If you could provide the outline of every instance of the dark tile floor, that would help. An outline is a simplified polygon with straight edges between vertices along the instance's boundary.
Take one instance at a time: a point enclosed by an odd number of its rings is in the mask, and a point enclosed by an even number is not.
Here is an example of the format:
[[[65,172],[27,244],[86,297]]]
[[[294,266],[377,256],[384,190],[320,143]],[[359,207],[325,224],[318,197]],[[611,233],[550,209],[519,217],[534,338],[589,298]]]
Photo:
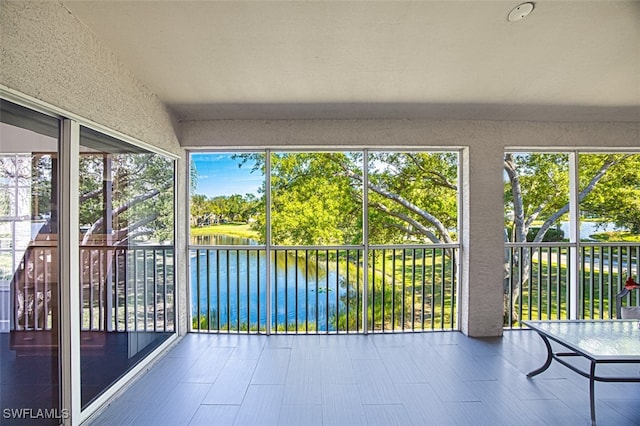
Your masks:
[[[590,425],[588,380],[556,363],[541,375],[528,380],[526,373],[540,366],[546,354],[542,341],[533,331],[506,331],[503,338],[474,339],[457,332],[444,332],[413,334],[300,336],[187,335],[147,372],[89,423],[93,425],[296,425]],[[640,385],[631,383],[596,383],[598,425],[640,425]],[[627,374],[639,374],[637,365],[626,369]]]
[[[51,410],[58,405],[59,362],[56,347],[50,343],[55,340],[50,330],[0,332],[0,425],[57,424],[57,420],[41,418],[25,420],[10,417],[6,411],[27,408],[35,410]],[[173,334],[171,333],[139,332],[126,333],[122,332],[107,333],[96,331],[87,331],[81,333],[83,344],[80,351],[81,387],[81,403],[85,405],[141,360],[150,352]],[[131,344],[136,341],[145,342],[136,354]]]

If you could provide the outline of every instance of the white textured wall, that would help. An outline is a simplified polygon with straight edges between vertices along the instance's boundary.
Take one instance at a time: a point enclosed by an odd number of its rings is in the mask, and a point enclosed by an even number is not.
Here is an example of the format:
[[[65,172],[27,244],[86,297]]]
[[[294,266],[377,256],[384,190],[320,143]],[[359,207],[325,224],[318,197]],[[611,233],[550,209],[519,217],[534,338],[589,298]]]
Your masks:
[[[66,10],[62,4],[54,1],[11,1],[1,0],[0,5],[0,84],[41,100],[110,128],[176,153],[180,153],[179,147],[170,115],[160,100],[133,75],[117,58],[113,53],[105,48],[85,26]]]
[[[0,84],[14,91],[35,98],[65,111],[178,155],[183,153],[178,141],[173,120],[163,103],[124,66],[113,53],[104,47],[87,28],[72,15],[58,1],[12,1],[0,0]],[[184,307],[179,310],[183,327],[187,325],[186,316],[186,271],[183,267],[179,275],[179,299]],[[186,183],[185,161],[179,161],[178,199],[185,199]],[[185,208],[179,207],[179,230],[184,230]],[[178,247],[186,248],[185,232],[178,232]],[[178,250],[178,264],[185,264],[187,258],[182,250]]]
[[[519,121],[481,121],[425,120],[410,119],[402,120],[235,120],[183,121],[180,127],[180,144],[186,148],[201,148],[210,146],[231,147],[238,146],[259,147],[282,146],[416,146],[474,146],[481,147],[494,146],[500,149],[507,147],[532,147],[575,148],[598,147],[635,148],[640,147],[640,116],[638,122],[604,123],[533,122]]]
[[[461,262],[464,274],[460,277],[459,307],[462,332],[472,336],[497,336],[502,334],[503,298],[502,294],[504,253],[503,158],[505,147],[533,148],[537,147],[564,148],[640,148],[640,123],[581,123],[436,121],[418,120],[275,120],[269,121],[225,120],[221,121],[195,121],[182,123],[182,145],[189,148],[286,147],[463,147],[462,164],[464,175],[462,214],[465,220],[461,240],[463,248]]]

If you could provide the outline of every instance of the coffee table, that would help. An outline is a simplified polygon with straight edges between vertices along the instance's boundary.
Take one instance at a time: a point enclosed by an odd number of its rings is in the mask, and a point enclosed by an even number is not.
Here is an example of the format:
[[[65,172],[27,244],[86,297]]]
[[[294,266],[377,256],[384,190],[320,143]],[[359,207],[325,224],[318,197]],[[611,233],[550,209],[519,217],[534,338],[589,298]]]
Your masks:
[[[527,374],[528,379],[545,371],[551,364],[555,360],[568,368],[584,377],[589,379],[589,385],[591,420],[592,425],[596,425],[595,401],[595,382],[640,382],[640,372],[634,376],[625,377],[609,376],[600,376],[596,374],[596,367],[600,364],[640,364],[640,330],[638,326],[639,320],[567,320],[563,321],[522,321],[526,325],[537,332],[544,342],[547,349],[547,359],[541,367]],[[587,371],[567,361],[567,357],[583,357],[589,361],[589,367]],[[568,351],[564,352],[555,352],[552,347],[551,341],[555,342]]]

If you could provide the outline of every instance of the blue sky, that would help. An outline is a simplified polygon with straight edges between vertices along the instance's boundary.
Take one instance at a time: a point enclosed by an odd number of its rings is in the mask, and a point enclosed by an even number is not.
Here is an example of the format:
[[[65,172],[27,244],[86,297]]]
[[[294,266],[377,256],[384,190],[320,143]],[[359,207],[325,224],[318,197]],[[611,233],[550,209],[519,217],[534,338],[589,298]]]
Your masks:
[[[238,167],[240,160],[231,159],[234,154],[226,153],[193,153],[190,160],[194,163],[198,173],[198,180],[196,190],[196,194],[202,194],[210,197],[239,194],[243,196],[248,193],[258,194],[258,190],[262,185],[264,178],[259,171],[251,173],[252,163],[243,164],[242,167]]]

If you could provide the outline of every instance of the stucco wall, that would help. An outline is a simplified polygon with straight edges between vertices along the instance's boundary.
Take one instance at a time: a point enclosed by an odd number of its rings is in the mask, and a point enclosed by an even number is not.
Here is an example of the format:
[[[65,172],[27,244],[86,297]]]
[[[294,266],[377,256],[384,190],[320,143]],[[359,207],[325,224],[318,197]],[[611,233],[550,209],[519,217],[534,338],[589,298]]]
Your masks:
[[[298,146],[458,146],[494,147],[501,150],[507,147],[521,147],[584,148],[593,147],[638,148],[640,144],[640,116],[637,122],[540,122],[518,121],[473,121],[398,119],[352,120],[231,120],[185,121],[180,124],[180,144],[186,148],[247,146],[251,147]]]
[[[0,25],[1,31],[0,54],[0,84],[146,142],[178,154],[180,151],[170,114],[160,100],[133,75],[117,58],[114,54],[103,46],[87,28],[65,9],[63,5],[54,1],[10,1],[2,0],[0,4]]]
[[[99,42],[92,33],[57,1],[0,1],[0,84],[11,91],[30,97],[87,120],[177,155],[183,155],[175,130],[175,123],[165,105],[120,62],[116,56]],[[186,267],[179,271],[179,300],[184,307],[178,310],[183,331],[187,325],[186,312]],[[186,186],[185,161],[178,160],[178,199],[185,200]],[[184,229],[186,212],[180,202],[178,210],[179,231]],[[177,247],[186,248],[185,232],[178,232]],[[185,250],[178,250],[178,265],[186,263]]]

